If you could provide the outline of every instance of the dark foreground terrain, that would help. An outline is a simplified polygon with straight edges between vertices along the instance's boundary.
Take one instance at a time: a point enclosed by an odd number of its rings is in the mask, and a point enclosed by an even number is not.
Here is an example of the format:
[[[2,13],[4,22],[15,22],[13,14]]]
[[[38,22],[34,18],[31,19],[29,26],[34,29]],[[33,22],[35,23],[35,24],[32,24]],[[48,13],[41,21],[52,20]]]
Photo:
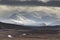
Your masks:
[[[34,34],[36,33],[32,34],[30,34],[22,35],[25,33],[20,34],[21,32],[18,33],[16,30],[10,29],[1,29],[0,32],[0,40],[60,40],[60,32],[54,33],[52,33],[50,34],[45,31],[46,32],[42,32],[42,34]],[[11,35],[13,37],[8,37],[8,35]]]
[[[29,26],[13,25],[13,24],[6,24],[6,23],[2,23],[0,22],[0,38],[1,40],[60,40],[60,30],[59,29],[60,29],[60,26],[58,26],[56,27],[55,25],[53,28],[52,26],[43,26],[43,27],[39,27],[37,28],[37,27],[34,28],[34,27],[29,27]],[[10,37],[9,37],[10,34]],[[39,29],[38,28],[39,28]],[[48,30],[49,29],[49,30]],[[53,29],[54,29],[54,30]]]

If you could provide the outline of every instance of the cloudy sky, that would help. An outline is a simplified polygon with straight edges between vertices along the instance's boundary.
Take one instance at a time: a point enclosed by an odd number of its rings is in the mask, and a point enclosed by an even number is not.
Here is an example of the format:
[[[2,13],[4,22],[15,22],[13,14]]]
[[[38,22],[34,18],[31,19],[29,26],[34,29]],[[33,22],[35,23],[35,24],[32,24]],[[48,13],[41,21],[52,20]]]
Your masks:
[[[22,25],[20,24],[25,25],[35,25],[40,26],[44,24],[45,22],[46,25],[50,25],[55,22],[58,21],[56,22],[60,21],[60,8],[58,7],[49,7],[43,6],[45,7],[41,6],[10,6],[4,5],[0,5],[0,22],[8,23]],[[55,25],[58,24],[57,22]],[[60,24],[60,23],[59,22],[59,24]]]

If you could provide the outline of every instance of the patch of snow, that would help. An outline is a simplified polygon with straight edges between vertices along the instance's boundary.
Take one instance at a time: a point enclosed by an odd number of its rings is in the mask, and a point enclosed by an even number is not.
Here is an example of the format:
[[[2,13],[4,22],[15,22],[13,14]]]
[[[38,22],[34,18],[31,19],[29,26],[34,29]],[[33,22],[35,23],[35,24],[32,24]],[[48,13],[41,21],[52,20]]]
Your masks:
[[[12,38],[12,35],[8,35],[9,38]]]

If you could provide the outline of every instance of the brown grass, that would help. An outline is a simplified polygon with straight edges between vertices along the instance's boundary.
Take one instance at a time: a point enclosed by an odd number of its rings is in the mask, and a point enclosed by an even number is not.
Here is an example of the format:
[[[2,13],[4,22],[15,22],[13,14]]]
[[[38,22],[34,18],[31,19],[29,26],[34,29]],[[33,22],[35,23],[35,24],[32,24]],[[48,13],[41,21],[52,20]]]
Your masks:
[[[54,34],[50,34],[44,33],[46,34],[42,33],[44,34],[38,34],[28,35],[22,36],[24,35],[19,35],[15,34],[15,35],[13,34],[17,32],[10,30],[12,31],[4,31],[0,30],[0,40],[60,40],[60,33],[59,32]],[[12,38],[8,38],[7,34],[8,35],[11,34],[12,36]]]

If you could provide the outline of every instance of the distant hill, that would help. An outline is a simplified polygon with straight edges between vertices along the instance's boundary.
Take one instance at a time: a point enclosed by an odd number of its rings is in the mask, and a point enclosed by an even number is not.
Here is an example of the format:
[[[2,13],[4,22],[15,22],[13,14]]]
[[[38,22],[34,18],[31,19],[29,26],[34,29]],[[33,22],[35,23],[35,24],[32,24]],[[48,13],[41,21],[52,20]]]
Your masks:
[[[29,28],[21,25],[17,25],[13,24],[5,23],[0,22],[0,29],[29,29]]]

